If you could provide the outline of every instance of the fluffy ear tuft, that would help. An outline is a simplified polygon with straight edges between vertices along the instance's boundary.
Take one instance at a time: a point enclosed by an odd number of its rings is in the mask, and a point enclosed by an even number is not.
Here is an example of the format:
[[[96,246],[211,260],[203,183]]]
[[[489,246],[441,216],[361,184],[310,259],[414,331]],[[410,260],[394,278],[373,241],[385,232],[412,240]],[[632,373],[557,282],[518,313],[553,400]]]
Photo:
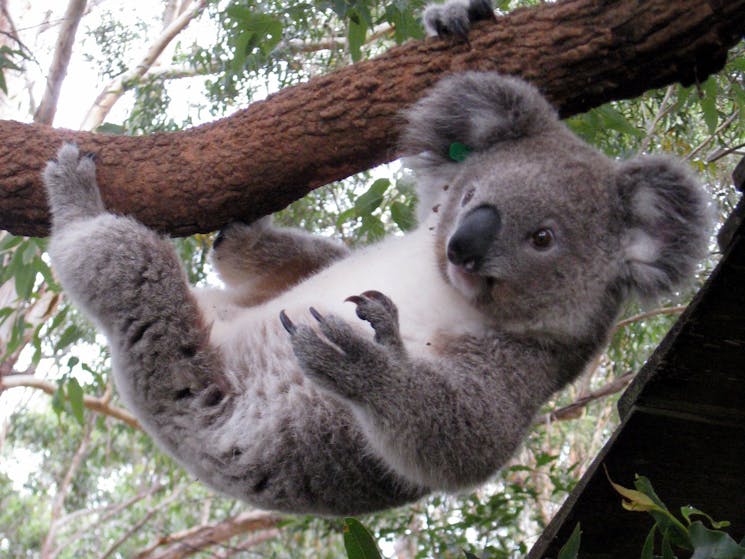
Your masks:
[[[520,79],[503,76],[494,72],[465,72],[446,77],[438,82],[429,93],[404,114],[407,121],[401,140],[403,155],[413,156],[425,152],[434,164],[450,162],[450,149],[452,144],[461,144],[473,151],[484,150],[501,141],[537,134],[549,124],[558,122],[556,113],[535,88]]]
[[[621,198],[624,205],[626,232],[624,250],[628,269],[630,286],[645,300],[654,299],[672,291],[675,287],[691,277],[699,260],[705,255],[710,232],[711,218],[711,209],[708,195],[683,163],[664,156],[652,156],[633,159],[621,164],[618,181]]]

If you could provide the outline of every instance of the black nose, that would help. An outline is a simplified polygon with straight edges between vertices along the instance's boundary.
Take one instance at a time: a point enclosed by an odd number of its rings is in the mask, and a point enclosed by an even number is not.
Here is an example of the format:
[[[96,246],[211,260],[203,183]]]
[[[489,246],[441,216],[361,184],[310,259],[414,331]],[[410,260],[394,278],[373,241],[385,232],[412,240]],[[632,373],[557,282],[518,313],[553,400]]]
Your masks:
[[[470,212],[461,222],[458,228],[448,241],[447,254],[448,259],[451,263],[461,266],[470,272],[475,272],[481,267],[482,263],[500,228],[501,222],[498,210],[494,206],[485,205],[477,208]]]

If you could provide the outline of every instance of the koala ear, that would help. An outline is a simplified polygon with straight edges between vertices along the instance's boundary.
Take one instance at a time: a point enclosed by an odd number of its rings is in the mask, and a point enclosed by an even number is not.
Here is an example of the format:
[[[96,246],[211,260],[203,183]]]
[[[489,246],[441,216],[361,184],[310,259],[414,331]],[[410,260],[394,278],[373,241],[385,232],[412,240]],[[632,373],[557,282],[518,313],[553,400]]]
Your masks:
[[[683,163],[666,157],[652,156],[633,159],[621,164],[618,176],[618,182],[621,199],[624,206],[626,234],[623,248],[628,269],[630,285],[645,300],[653,299],[670,292],[678,285],[691,277],[699,260],[705,255],[710,232],[711,210],[708,196],[689,170]]]
[[[447,77],[439,81],[426,96],[403,114],[407,121],[400,143],[404,155],[412,156],[425,152],[434,164],[452,162],[450,149],[453,144],[459,144],[472,151],[484,150],[499,142],[539,133],[549,124],[558,122],[555,111],[533,86],[517,78],[507,77],[494,72],[464,72]]]

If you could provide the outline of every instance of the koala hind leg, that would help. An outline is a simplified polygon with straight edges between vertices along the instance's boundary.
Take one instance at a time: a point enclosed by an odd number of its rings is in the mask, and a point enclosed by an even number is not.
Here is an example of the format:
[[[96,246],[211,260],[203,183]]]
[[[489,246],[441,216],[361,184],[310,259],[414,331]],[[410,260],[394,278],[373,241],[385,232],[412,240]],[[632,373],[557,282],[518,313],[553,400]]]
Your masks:
[[[467,41],[467,37],[473,23],[478,21],[495,18],[491,0],[448,0],[441,4],[431,4],[424,10],[423,19],[425,31],[428,36],[436,36],[441,38],[454,37]]]
[[[215,240],[212,258],[215,267],[226,284],[241,291],[238,304],[245,306],[257,304],[274,297],[298,283],[305,278],[348,255],[349,251],[343,244],[310,234],[299,229],[274,227],[269,216],[251,224],[233,223],[221,231]]]

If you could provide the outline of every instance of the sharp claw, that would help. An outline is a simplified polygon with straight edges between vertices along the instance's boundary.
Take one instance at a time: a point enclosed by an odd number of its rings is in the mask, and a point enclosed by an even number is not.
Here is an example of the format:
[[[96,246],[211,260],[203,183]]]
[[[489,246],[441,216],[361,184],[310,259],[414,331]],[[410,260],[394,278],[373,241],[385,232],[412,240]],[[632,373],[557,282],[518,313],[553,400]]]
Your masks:
[[[379,301],[382,301],[386,299],[386,296],[382,293],[378,291],[374,290],[369,290],[362,293],[362,296],[365,297]]]
[[[309,307],[309,311],[310,313],[313,317],[315,319],[319,322],[323,322],[324,318],[314,307]]]
[[[345,302],[351,302],[355,304],[356,305],[358,305],[364,302],[363,298],[359,296],[353,295],[354,296],[350,296],[345,299]]]
[[[286,314],[283,309],[279,314],[280,321],[287,332],[292,335],[296,334],[297,328],[294,324]]]

